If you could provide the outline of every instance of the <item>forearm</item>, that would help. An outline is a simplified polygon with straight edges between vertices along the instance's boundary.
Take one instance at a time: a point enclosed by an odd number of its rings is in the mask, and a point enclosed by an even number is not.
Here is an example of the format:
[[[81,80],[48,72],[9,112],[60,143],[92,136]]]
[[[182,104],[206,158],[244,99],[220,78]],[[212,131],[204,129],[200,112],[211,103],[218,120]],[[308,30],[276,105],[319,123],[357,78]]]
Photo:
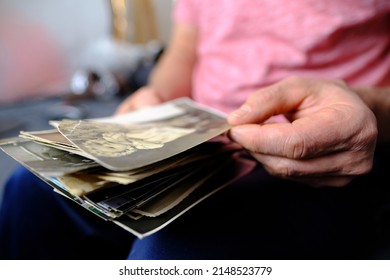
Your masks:
[[[152,87],[161,101],[165,101],[184,96],[191,96],[192,80],[192,73],[196,58],[196,30],[192,26],[175,26],[173,37],[169,46],[158,62],[149,79],[148,86]]]
[[[355,88],[355,90],[359,95],[371,109],[374,113],[377,119],[378,133],[378,144],[390,144],[390,87],[362,87],[360,88]]]
[[[174,29],[173,35],[168,48],[160,58],[150,76],[147,86],[141,88],[132,94],[121,103],[114,114],[121,114],[144,107],[153,106],[161,103],[170,100],[180,97],[191,95],[192,81],[192,70],[194,66],[196,58],[196,28],[189,25],[177,25]]]
[[[167,53],[161,57],[159,63],[155,67],[149,79],[148,86],[152,87],[161,101],[165,101],[184,96],[191,96],[191,88],[192,66],[193,62],[186,57],[181,57],[180,54]]]

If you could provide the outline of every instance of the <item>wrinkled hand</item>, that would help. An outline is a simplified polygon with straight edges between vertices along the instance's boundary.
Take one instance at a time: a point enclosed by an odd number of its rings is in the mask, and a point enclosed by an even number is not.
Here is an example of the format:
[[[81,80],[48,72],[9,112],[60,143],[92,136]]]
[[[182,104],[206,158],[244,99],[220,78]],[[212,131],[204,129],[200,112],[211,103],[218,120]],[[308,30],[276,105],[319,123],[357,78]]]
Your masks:
[[[229,114],[228,121],[233,127],[230,131],[230,137],[236,142],[251,152],[254,157],[261,163],[268,172],[274,175],[303,182],[315,186],[344,186],[357,176],[368,172],[372,169],[373,157],[377,136],[377,129],[375,116],[359,97],[341,81],[328,81],[303,79],[294,77],[286,79],[269,87],[254,92],[239,109]],[[265,122],[268,118],[282,113],[288,121],[282,122]]]
[[[114,115],[118,115],[123,114],[127,112],[139,109],[145,107],[153,106],[161,103],[161,101],[158,97],[155,91],[155,90],[150,87],[145,86],[139,89],[124,100],[118,107]]]

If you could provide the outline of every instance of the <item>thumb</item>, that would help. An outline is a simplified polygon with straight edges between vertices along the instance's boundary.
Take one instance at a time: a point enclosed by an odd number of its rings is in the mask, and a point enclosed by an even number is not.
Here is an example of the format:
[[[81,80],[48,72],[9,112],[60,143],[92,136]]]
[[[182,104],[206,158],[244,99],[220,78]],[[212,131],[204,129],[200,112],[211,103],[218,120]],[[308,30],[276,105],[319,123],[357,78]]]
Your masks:
[[[238,109],[232,112],[228,117],[228,122],[232,125],[238,125],[252,123],[261,123],[273,116],[286,113],[297,108],[309,94],[309,92],[316,92],[311,89],[316,85],[309,80],[305,80],[300,78],[288,78],[280,82],[265,88],[259,90],[250,95],[244,104]]]

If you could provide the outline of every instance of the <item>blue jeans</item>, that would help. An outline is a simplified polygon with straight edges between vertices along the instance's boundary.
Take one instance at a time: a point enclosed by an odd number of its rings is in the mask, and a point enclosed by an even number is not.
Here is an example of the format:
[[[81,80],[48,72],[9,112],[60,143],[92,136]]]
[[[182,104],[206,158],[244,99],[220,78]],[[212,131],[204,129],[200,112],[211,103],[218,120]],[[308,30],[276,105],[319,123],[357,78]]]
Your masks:
[[[312,188],[269,176],[261,167],[196,206],[160,231],[141,240],[134,237],[126,231],[112,223],[104,221],[75,203],[54,192],[52,188],[22,167],[15,170],[5,187],[4,199],[0,213],[0,259],[207,259],[353,259],[390,258],[389,252],[385,238],[389,234],[388,193],[386,181],[381,185],[378,181],[385,180],[387,169],[376,169],[368,175],[355,180],[348,186],[341,188]]]
[[[65,197],[54,192],[52,188],[27,170],[22,167],[16,169],[5,186],[0,213],[0,259],[105,259],[124,259],[127,255],[133,239],[130,233],[126,232],[110,222],[106,222]]]

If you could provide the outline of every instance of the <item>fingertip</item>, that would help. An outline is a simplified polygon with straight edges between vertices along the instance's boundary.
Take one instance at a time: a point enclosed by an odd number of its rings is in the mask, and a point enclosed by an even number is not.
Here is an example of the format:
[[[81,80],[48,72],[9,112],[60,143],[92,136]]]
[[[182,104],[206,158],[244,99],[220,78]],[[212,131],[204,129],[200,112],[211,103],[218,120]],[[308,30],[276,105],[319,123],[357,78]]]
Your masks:
[[[114,113],[114,115],[119,115],[123,114],[123,109],[120,107],[118,107]]]
[[[114,114],[115,115],[122,115],[126,113],[131,110],[130,106],[129,106],[126,104],[121,104],[116,110]]]
[[[241,124],[245,122],[245,117],[250,113],[251,109],[247,104],[244,104],[238,109],[234,111],[229,114],[227,120],[229,124],[234,125]]]
[[[244,134],[244,137],[247,132],[248,132],[246,126],[234,126],[236,127],[232,127],[228,132],[229,139],[235,142],[240,142]]]

